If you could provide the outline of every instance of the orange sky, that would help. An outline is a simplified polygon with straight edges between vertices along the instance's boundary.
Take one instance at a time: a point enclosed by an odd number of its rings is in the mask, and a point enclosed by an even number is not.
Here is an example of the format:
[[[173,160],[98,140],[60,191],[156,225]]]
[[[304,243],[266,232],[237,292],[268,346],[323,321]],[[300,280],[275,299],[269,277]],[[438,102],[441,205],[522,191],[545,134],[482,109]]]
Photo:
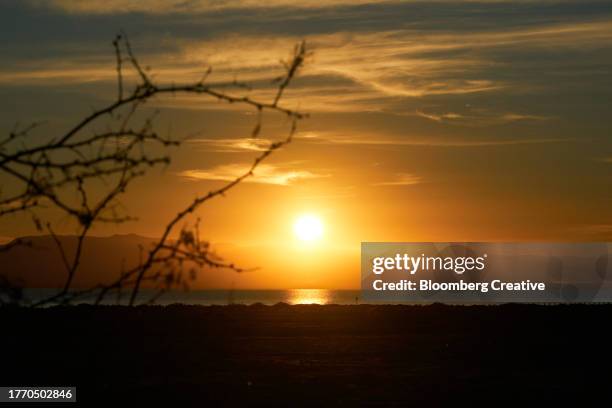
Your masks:
[[[597,2],[391,2],[273,2],[262,8],[258,2],[152,2],[143,10],[137,1],[117,0],[100,3],[60,0],[48,2],[8,2],[2,16],[22,23],[18,29],[4,32],[6,63],[0,70],[0,125],[9,131],[16,121],[46,120],[38,135],[59,133],[92,108],[111,100],[115,93],[113,55],[109,45],[116,26],[130,28],[136,52],[160,82],[193,80],[212,65],[211,81],[223,86],[237,78],[254,85],[248,95],[268,101],[274,93],[270,80],[281,72],[278,61],[287,58],[293,45],[304,38],[314,52],[284,99],[285,106],[311,113],[299,126],[294,142],[268,159],[248,182],[199,210],[203,233],[225,258],[262,269],[245,275],[206,273],[199,284],[208,287],[303,287],[354,288],[359,286],[359,244],[363,241],[583,241],[612,239],[612,143],[610,137],[609,105],[612,95],[612,13]],[[187,140],[173,152],[173,163],[134,183],[121,201],[125,212],[140,218],[133,223],[97,226],[93,235],[132,233],[157,237],[168,219],[198,194],[220,186],[243,170],[267,142],[284,137],[289,126],[283,117],[266,114],[260,140],[248,139],[255,120],[253,111],[198,98],[181,96],[154,100],[149,109],[161,109],[156,128]],[[317,214],[326,228],[321,240],[308,246],[296,239],[292,227],[302,213]],[[35,233],[28,217],[0,218],[0,236],[8,238]],[[74,226],[59,215],[47,214],[60,233],[74,233]]]

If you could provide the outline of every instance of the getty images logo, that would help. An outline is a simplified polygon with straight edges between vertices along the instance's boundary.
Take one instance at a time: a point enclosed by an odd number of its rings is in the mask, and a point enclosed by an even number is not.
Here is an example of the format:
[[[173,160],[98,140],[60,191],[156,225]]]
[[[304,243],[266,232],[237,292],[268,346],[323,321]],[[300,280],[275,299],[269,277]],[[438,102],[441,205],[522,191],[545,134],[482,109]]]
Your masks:
[[[485,269],[485,262],[488,255],[484,254],[478,257],[468,256],[448,256],[444,257],[440,256],[426,256],[424,253],[419,256],[411,256],[405,253],[403,254],[398,253],[391,257],[375,257],[372,261],[372,274],[380,275],[389,270],[404,271],[413,275],[420,271],[452,271],[459,275],[463,274],[467,271],[481,271]]]

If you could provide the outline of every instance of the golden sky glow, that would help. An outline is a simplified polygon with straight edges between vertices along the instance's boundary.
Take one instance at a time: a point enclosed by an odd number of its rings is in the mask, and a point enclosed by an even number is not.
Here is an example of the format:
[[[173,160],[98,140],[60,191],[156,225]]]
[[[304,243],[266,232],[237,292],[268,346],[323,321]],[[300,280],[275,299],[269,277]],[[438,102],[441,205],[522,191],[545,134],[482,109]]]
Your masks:
[[[294,44],[305,38],[312,51],[303,71],[282,99],[285,105],[312,114],[300,124],[293,143],[266,160],[246,183],[202,209],[190,222],[201,217],[203,234],[214,242],[219,254],[242,265],[262,268],[242,275],[205,271],[199,284],[204,287],[287,288],[358,288],[360,241],[437,241],[612,240],[612,140],[610,136],[609,103],[612,97],[612,11],[600,1],[408,1],[269,1],[192,1],[127,1],[26,0],[2,3],[3,64],[0,68],[0,125],[8,132],[16,122],[46,121],[37,138],[63,131],[80,117],[116,96],[114,58],[110,44],[116,27],[128,28],[135,50],[159,83],[192,81],[213,67],[209,81],[234,93],[271,101],[275,88],[271,81],[282,71],[279,61],[288,57]],[[125,211],[139,219],[122,225],[100,225],[93,234],[133,233],[155,238],[167,220],[194,197],[244,173],[257,153],[287,134],[289,124],[283,116],[264,115],[260,138],[249,137],[257,114],[245,108],[192,97],[171,96],[154,100],[149,109],[160,109],[156,128],[185,141],[174,152],[172,165],[136,182],[122,201]],[[0,236],[7,238],[35,233],[27,216],[0,220]],[[59,233],[73,233],[74,226],[57,218]],[[250,90],[230,86],[235,79],[251,84]]]

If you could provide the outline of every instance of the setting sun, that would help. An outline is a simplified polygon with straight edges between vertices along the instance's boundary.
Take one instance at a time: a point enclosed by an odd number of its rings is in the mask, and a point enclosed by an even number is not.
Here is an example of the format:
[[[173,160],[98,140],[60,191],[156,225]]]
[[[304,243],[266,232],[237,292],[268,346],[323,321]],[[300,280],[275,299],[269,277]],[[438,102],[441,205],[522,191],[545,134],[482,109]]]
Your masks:
[[[317,241],[322,237],[323,233],[323,224],[320,218],[314,215],[306,214],[307,215],[302,215],[296,219],[293,228],[295,235],[299,240],[309,242]]]

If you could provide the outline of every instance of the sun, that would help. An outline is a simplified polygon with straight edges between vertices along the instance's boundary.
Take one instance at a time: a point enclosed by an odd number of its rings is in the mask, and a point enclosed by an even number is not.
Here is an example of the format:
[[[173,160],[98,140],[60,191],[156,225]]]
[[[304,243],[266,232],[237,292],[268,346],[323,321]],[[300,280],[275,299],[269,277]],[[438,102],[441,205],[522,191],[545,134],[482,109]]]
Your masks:
[[[322,222],[320,218],[314,215],[310,214],[305,214],[298,217],[295,222],[293,226],[294,233],[297,238],[301,241],[308,242],[313,242],[319,240],[323,235],[324,230]]]

